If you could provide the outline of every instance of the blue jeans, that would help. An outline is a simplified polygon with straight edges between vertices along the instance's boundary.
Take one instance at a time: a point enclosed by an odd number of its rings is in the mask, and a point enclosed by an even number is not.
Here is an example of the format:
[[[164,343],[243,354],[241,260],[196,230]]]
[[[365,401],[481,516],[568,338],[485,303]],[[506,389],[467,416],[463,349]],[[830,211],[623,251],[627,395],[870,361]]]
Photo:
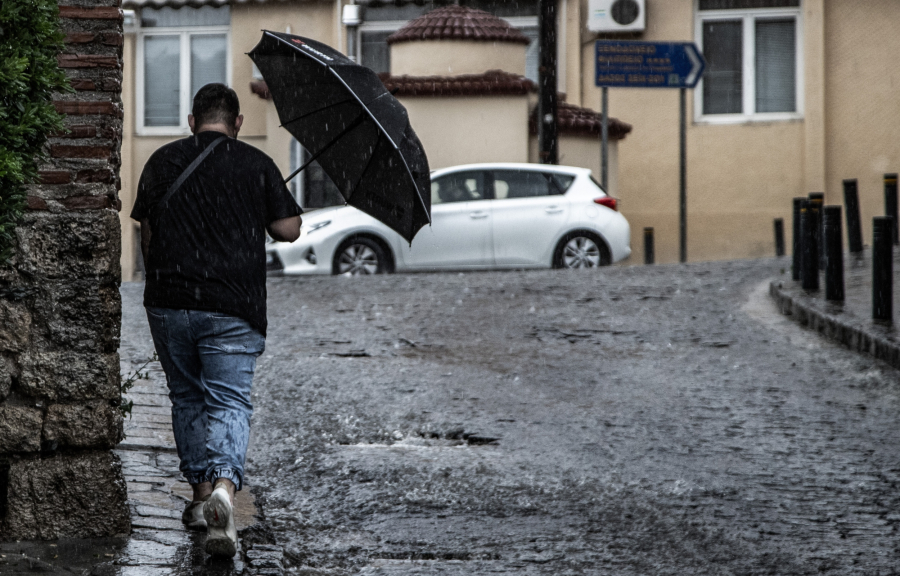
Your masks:
[[[242,487],[245,457],[248,444],[252,406],[250,394],[257,357],[265,350],[265,338],[245,320],[224,314],[190,310],[179,310],[147,307],[146,311],[155,347],[167,379],[172,408],[172,423],[179,457],[181,461],[180,470],[191,485],[223,478],[233,481],[239,491]]]

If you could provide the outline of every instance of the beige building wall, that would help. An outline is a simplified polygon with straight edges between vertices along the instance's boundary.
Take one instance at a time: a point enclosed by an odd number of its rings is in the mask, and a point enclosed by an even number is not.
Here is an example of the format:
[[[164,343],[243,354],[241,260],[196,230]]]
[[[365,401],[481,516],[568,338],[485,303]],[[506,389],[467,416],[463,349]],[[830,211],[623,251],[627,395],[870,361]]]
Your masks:
[[[821,138],[815,122],[812,131],[806,120],[759,122],[724,125],[697,122],[694,116],[694,94],[688,90],[687,117],[687,139],[688,259],[692,261],[772,256],[774,252],[773,218],[783,217],[790,231],[791,197],[808,193],[807,186],[824,181],[823,161],[817,160],[816,147]],[[619,196],[622,200],[622,211],[632,226],[632,249],[639,255],[643,247],[643,227],[654,227],[657,262],[677,262],[679,254],[679,91],[675,89],[632,89],[610,88],[610,115],[633,125],[633,130],[619,150]],[[694,41],[695,3],[686,1],[648,0],[648,28],[639,38],[646,41]],[[601,90],[594,86],[593,35],[585,33],[582,52],[582,105],[600,109]],[[816,0],[804,0],[805,10],[800,26],[816,18]],[[806,49],[804,60],[807,70],[817,71],[816,56]],[[805,97],[820,98],[822,91],[806,86]],[[803,102],[806,109],[816,109]]]
[[[586,1],[578,0],[560,0],[559,5],[559,27],[566,32],[560,36],[565,39],[565,45],[560,47],[560,59],[565,61],[558,82],[558,90],[566,94],[566,101],[574,105],[594,108],[591,104],[582,104],[581,51],[582,30],[585,25],[584,20],[586,13]]]
[[[559,165],[582,167],[590,169],[597,182],[601,182],[601,146],[600,139],[596,137],[578,136],[561,134],[559,140]],[[618,197],[618,156],[619,140],[609,140],[608,159],[609,173],[606,193],[611,196]],[[531,135],[529,139],[529,151],[528,162],[538,163],[539,152],[537,136]]]
[[[900,36],[895,27],[900,20],[900,3],[893,0],[870,0],[866,2],[843,2],[839,0],[828,0],[825,12],[825,26],[827,41],[824,59],[827,67],[825,108],[827,117],[827,135],[824,144],[827,167],[826,204],[842,204],[842,179],[858,178],[864,243],[870,245],[872,241],[872,217],[884,214],[883,174],[900,172],[900,138],[897,133],[900,122],[900,72],[895,61],[900,49]]]
[[[526,96],[508,96],[504,97],[405,97],[399,99],[407,109],[410,121],[425,148],[431,170],[461,164],[484,162],[528,162],[528,102]]]
[[[118,195],[123,205],[119,214],[121,226],[122,247],[120,259],[122,268],[122,280],[129,281],[133,278],[138,260],[139,242],[136,237],[139,233],[139,229],[130,216],[134,203],[137,183],[134,174],[134,136],[135,116],[134,83],[135,35],[127,34],[124,39],[123,52],[123,80],[121,96],[124,110],[120,176],[121,189]]]
[[[238,94],[245,119],[239,139],[260,148],[272,157],[283,173],[287,174],[289,167],[290,135],[281,128],[273,105],[251,92],[249,87],[252,80],[252,62],[246,55],[259,41],[263,29],[283,32],[290,29],[292,33],[313,38],[334,46],[338,41],[341,31],[337,25],[341,4],[337,2],[310,2],[263,4],[234,4],[231,8],[231,85]],[[121,178],[122,184],[120,195],[123,204],[120,219],[122,227],[122,271],[124,280],[133,279],[139,250],[136,240],[139,229],[129,216],[134,203],[138,181],[144,165],[152,153],[161,146],[184,136],[180,134],[161,136],[140,136],[135,133],[136,104],[135,99],[136,44],[137,35],[133,32],[126,34],[123,53],[124,69],[122,96],[124,111]]]
[[[489,70],[501,70],[520,75],[525,75],[525,64],[526,44],[456,40],[427,41],[403,42],[391,45],[391,74],[396,75],[423,76],[454,76],[466,74],[480,74]]]
[[[432,168],[477,162],[527,162],[536,159],[536,139],[529,137],[527,118],[535,97],[518,96],[486,97],[409,97],[401,99],[410,113],[410,119],[425,147]],[[240,99],[245,120],[239,138],[269,153],[286,176],[290,170],[290,135],[281,128],[274,106],[251,92],[252,62],[245,56],[259,41],[261,30],[285,31],[319,40],[345,49],[346,34],[340,23],[340,9],[345,0],[286,3],[240,3],[231,6],[231,83]],[[525,45],[452,41],[404,43],[393,46],[392,63],[395,74],[424,75],[451,75],[480,73],[493,68],[524,75]],[[122,98],[125,112],[121,170],[123,207],[120,216],[123,234],[122,267],[124,280],[133,278],[139,250],[137,226],[129,217],[141,171],[149,156],[161,146],[183,136],[178,134],[163,136],[138,136],[135,132],[135,109],[136,33],[127,33],[123,56],[125,63]],[[560,0],[561,47],[560,91],[567,92],[569,102],[599,109],[599,98],[583,97],[582,29],[584,10],[581,0]],[[599,180],[599,145],[595,139],[563,136],[560,143],[561,163],[591,168]],[[616,194],[616,144],[612,143],[610,154],[610,192]]]
[[[263,30],[286,32],[315,39],[331,46],[338,46],[338,30],[334,23],[339,20],[339,5],[333,2],[274,3],[263,4],[251,3],[233,4],[231,8],[233,80],[232,84],[240,99],[245,120],[240,136],[266,136],[267,109],[271,104],[261,99],[250,91],[249,85],[252,77],[252,61],[245,55],[259,42]]]

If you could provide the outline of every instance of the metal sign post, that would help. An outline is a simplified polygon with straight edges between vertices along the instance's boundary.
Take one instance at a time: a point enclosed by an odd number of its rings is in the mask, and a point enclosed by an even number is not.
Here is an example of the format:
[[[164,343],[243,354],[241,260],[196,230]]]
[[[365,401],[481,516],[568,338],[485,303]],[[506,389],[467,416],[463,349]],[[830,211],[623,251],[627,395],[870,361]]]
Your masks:
[[[595,85],[603,89],[603,120],[604,132],[601,154],[602,171],[601,178],[605,186],[607,179],[608,140],[605,129],[607,121],[607,87],[645,88],[680,88],[680,131],[679,135],[680,159],[679,187],[680,262],[687,261],[686,127],[686,89],[695,87],[702,74],[706,64],[697,46],[692,43],[661,43],[637,41],[597,40],[595,46]]]
[[[602,112],[601,129],[601,184],[604,191],[608,193],[608,87],[602,87],[602,101],[601,108]]]

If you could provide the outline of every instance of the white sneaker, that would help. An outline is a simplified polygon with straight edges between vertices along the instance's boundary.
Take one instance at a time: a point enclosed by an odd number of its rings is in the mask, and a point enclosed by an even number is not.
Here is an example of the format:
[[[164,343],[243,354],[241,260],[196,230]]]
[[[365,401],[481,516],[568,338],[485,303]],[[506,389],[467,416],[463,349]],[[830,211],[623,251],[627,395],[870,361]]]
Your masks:
[[[182,515],[182,521],[187,529],[192,530],[205,531],[207,528],[207,523],[204,517],[203,510],[204,503],[208,500],[208,496],[199,501],[193,501],[188,503],[185,508]]]
[[[237,551],[237,532],[234,520],[233,509],[228,491],[224,485],[219,485],[203,505],[203,515],[207,524],[207,537],[205,548],[207,553],[214,556],[233,557]]]

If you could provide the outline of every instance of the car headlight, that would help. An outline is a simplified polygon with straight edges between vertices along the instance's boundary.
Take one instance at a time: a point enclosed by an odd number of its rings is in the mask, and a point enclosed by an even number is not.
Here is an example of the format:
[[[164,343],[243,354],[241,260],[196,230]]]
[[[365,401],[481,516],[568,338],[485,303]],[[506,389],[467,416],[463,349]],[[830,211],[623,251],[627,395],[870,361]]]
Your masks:
[[[300,235],[302,237],[307,235],[326,226],[331,223],[330,219],[325,221],[319,222],[313,224],[301,226]]]

